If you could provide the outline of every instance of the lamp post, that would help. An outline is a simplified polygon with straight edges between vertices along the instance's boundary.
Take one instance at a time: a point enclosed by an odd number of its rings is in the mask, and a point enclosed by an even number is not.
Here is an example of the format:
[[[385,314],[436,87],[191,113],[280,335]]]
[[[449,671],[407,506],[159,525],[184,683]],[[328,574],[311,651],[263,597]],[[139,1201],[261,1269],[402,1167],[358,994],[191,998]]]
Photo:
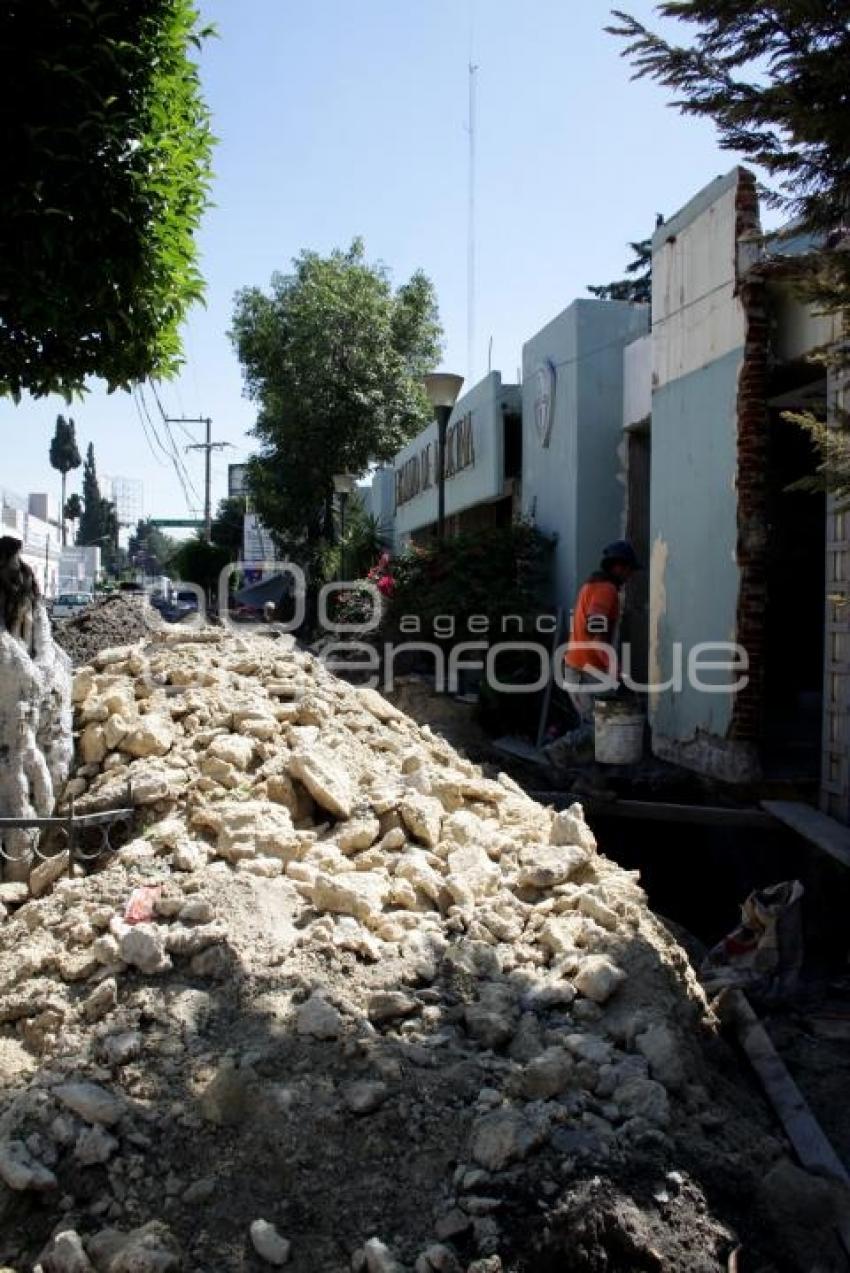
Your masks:
[[[356,476],[345,472],[344,474],[338,474],[333,477],[334,490],[339,499],[340,515],[340,573],[341,581],[345,581],[345,521],[348,498],[354,492],[356,484]]]
[[[443,543],[445,532],[445,453],[448,422],[463,383],[463,376],[451,373],[430,373],[424,377],[424,387],[433,408],[438,428],[438,507],[437,534],[438,542]]]

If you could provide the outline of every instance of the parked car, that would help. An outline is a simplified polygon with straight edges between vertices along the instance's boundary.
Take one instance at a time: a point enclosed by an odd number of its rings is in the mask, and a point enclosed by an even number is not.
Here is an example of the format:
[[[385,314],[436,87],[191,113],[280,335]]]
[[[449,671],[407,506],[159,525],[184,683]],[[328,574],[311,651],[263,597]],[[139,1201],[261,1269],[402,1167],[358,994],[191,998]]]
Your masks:
[[[167,605],[159,608],[163,618],[170,622],[178,622],[190,616],[198,613],[199,607],[199,599],[194,591],[184,589],[175,591]]]
[[[78,593],[63,593],[54,599],[51,609],[51,617],[53,620],[71,618],[93,603],[93,594],[86,592]]]

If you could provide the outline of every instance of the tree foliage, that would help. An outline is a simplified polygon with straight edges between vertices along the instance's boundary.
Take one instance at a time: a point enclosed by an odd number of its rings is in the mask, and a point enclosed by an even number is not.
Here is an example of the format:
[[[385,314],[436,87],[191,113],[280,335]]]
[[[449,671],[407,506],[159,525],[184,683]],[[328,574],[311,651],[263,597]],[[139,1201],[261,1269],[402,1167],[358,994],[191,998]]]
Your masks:
[[[220,573],[230,562],[231,558],[227,549],[207,542],[200,538],[192,538],[181,543],[172,554],[169,563],[169,568],[177,573],[180,580],[196,584],[203,590],[208,593],[217,589]]]
[[[850,213],[850,96],[847,91],[847,66],[850,61],[850,21],[846,0],[666,0],[656,6],[660,16],[689,23],[693,37],[685,47],[671,44],[626,13],[614,10],[618,25],[607,30],[627,40],[624,55],[632,59],[636,78],[651,77],[677,93],[673,104],[686,113],[712,120],[718,129],[720,145],[748,157],[775,181],[771,200],[812,230],[828,232],[845,223]]]
[[[242,495],[221,499],[211,526],[211,538],[213,543],[227,550],[232,560],[236,560],[240,555],[243,547],[244,533],[244,521],[246,510],[246,500]]]
[[[77,543],[82,546],[93,545],[100,547],[105,570],[110,570],[115,567],[118,557],[118,540],[119,526],[117,512],[114,503],[102,496],[97,476],[93,444],[89,443],[83,468],[82,495],[82,510],[77,533]]]
[[[0,15],[0,128],[5,176],[0,224],[0,394],[80,393],[88,376],[103,377],[110,389],[175,372],[180,356],[179,328],[190,305],[203,294],[194,238],[207,199],[212,139],[196,66],[190,55],[205,35],[193,0],[7,0]]]
[[[651,77],[675,92],[674,105],[685,113],[713,120],[718,130],[720,145],[744,155],[765,172],[771,183],[765,197],[794,221],[794,230],[812,235],[813,249],[798,260],[797,285],[801,297],[823,313],[839,313],[844,324],[850,308],[850,101],[847,68],[850,63],[850,11],[846,0],[665,0],[657,5],[659,16],[689,23],[693,36],[685,46],[670,43],[625,12],[613,11],[618,24],[607,29],[627,42],[623,54],[632,60],[636,78]],[[831,428],[809,413],[793,417],[810,432],[820,451],[822,484],[850,502],[850,449],[847,413],[839,411]],[[847,374],[848,355],[846,341],[823,353],[823,360]]]
[[[326,257],[307,250],[294,260],[292,273],[273,276],[270,294],[253,287],[238,293],[231,336],[244,371],[246,394],[259,405],[254,434],[261,446],[248,465],[248,484],[256,510],[281,543],[306,545],[308,552],[319,549],[323,538],[333,539],[330,517],[334,473],[363,473],[373,461],[387,461],[430,418],[421,378],[437,364],[441,335],[433,284],[420,272],[395,290],[384,266],[367,262],[362,241],[356,238],[347,252],[336,250]]]
[[[148,575],[159,575],[167,573],[170,561],[177,548],[177,542],[158,527],[153,525],[151,519],[140,519],[129,538],[128,547],[128,555],[131,566],[141,570]]]
[[[79,494],[74,493],[65,501],[64,510],[64,518],[68,521],[75,522],[79,520],[82,514],[83,508],[82,502]]]
[[[60,519],[62,526],[61,536],[63,547],[65,543],[64,511],[66,502],[66,481],[68,472],[79,467],[82,461],[76,441],[74,421],[59,415],[56,421],[55,432],[50,444],[49,457],[51,466],[61,474]]]
[[[69,472],[81,465],[82,459],[76,441],[74,420],[60,415],[56,419],[55,431],[50,446],[49,457],[51,466],[64,476]]]
[[[647,303],[651,302],[652,256],[652,239],[629,243],[634,258],[625,266],[626,278],[603,285],[588,285],[587,290],[598,299]]]

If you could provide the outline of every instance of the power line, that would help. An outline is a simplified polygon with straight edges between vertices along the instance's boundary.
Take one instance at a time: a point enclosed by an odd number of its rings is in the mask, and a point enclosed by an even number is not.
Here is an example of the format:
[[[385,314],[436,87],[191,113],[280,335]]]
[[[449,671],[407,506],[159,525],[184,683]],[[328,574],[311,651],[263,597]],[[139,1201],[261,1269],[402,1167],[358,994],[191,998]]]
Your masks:
[[[131,395],[139,421],[142,430],[149,449],[154,459],[159,466],[166,467],[166,463],[157,453],[153,443],[136,396],[135,391]]]
[[[163,416],[167,428],[172,423],[182,426],[188,423],[204,424],[205,428],[205,442],[192,442],[185,450],[200,450],[205,452],[205,480],[204,513],[205,536],[208,542],[211,541],[212,515],[211,493],[212,475],[211,457],[214,450],[220,450],[230,446],[230,442],[220,441],[213,442],[211,437],[212,421],[211,417],[188,417],[172,418]]]
[[[149,410],[142,386],[138,385],[138,395],[146,417],[163,452],[171,462],[183,493],[187,508],[190,512],[195,513],[196,508],[189,494],[190,487],[197,501],[199,496],[183,463],[176,446],[160,401],[154,390],[154,396],[161,413],[166,434],[170,444],[170,450],[164,447],[160,439]]]
[[[182,475],[185,482],[192,491],[196,501],[200,502],[200,496],[179,451],[170,428],[172,420],[165,411],[158,393],[153,381],[149,381],[150,386],[162,419],[166,434],[171,447],[170,456],[172,462]],[[196,511],[196,506],[191,508],[192,512]],[[187,495],[187,504],[189,503]]]

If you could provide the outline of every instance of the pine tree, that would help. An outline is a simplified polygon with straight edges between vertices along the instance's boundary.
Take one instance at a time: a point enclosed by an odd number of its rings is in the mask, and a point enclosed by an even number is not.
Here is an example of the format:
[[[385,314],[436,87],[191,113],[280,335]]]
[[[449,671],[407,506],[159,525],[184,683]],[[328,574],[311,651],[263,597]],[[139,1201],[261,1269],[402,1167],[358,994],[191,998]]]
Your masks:
[[[801,296],[823,313],[850,313],[850,126],[850,94],[847,89],[850,54],[850,12],[847,0],[666,0],[656,6],[660,17],[682,20],[693,29],[687,45],[672,45],[624,11],[613,11],[619,24],[606,29],[627,42],[623,55],[633,60],[635,78],[652,78],[677,93],[673,104],[685,113],[713,120],[717,128],[721,147],[744,155],[766,174],[771,184],[765,199],[796,222],[795,230],[813,235],[814,248],[799,260],[797,282]],[[828,429],[813,416],[796,417],[820,446],[824,484],[841,498],[850,501],[850,446],[846,411]],[[824,353],[824,360],[844,373],[848,372],[847,343]]]
[[[83,468],[82,491],[83,510],[80,519],[76,542],[81,545],[95,545],[102,539],[104,532],[102,524],[102,498],[97,477],[93,444],[89,443]]]
[[[59,415],[56,421],[55,432],[50,445],[49,457],[51,466],[61,473],[61,494],[60,507],[61,542],[64,547],[66,540],[64,511],[66,503],[66,480],[68,472],[79,467],[82,461],[76,441],[74,421]]]
[[[651,238],[629,244],[634,258],[624,269],[628,277],[605,285],[588,285],[587,290],[598,299],[628,301],[636,303],[649,303],[651,299],[652,255]]]

